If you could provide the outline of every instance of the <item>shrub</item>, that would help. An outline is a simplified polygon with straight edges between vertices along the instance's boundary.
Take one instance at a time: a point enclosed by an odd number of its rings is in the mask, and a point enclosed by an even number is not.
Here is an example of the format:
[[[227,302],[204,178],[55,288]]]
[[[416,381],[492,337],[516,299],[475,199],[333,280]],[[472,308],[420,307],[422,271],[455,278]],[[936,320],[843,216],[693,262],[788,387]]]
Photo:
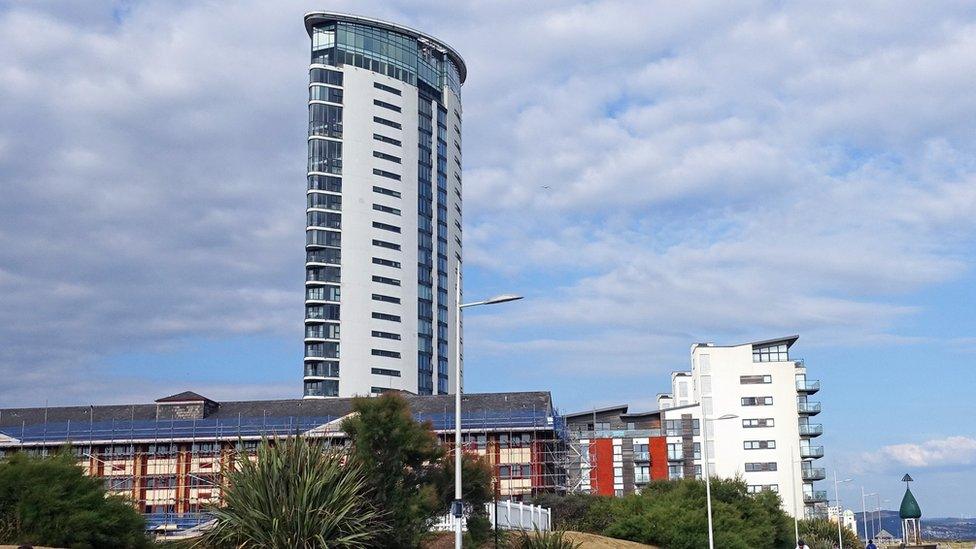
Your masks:
[[[345,464],[342,455],[318,442],[296,437],[271,444],[265,439],[258,448],[256,461],[241,453],[235,461],[235,469],[227,473],[229,483],[224,492],[225,505],[214,510],[216,525],[201,541],[201,546],[261,547],[286,549],[320,547],[351,548],[370,547],[377,533],[378,514],[369,501],[368,487],[361,470],[356,464]]]
[[[0,463],[0,543],[27,544],[79,548],[126,548],[147,546],[144,520],[127,499],[116,496],[107,496],[101,480],[86,476],[69,452],[61,452],[56,457],[34,458],[17,453]]]
[[[837,523],[824,519],[808,519],[799,521],[799,528],[800,536],[811,549],[833,549],[837,544],[837,536],[838,532]],[[845,547],[856,548],[860,547],[861,543],[856,534],[846,527],[842,527],[841,532]]]
[[[532,533],[523,532],[514,536],[509,545],[510,549],[579,549],[583,544],[579,542],[574,542],[566,538],[564,531],[542,532],[536,531]]]

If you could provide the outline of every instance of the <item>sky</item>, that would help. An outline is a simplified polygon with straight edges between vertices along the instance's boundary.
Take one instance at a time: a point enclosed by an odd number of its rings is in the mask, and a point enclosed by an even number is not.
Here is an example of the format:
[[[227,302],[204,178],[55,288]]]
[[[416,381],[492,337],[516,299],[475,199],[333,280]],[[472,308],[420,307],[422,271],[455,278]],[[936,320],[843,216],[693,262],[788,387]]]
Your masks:
[[[416,27],[453,45],[468,63],[464,102],[465,291],[468,298],[515,292],[526,300],[466,313],[466,389],[471,392],[549,390],[562,412],[627,402],[633,410],[653,410],[657,393],[669,390],[669,371],[687,369],[692,342],[732,344],[800,333],[792,356],[805,359],[811,379],[822,379],[824,465],[850,481],[839,489],[844,506],[861,510],[861,490],[879,494],[884,508],[898,508],[907,471],[926,516],[976,516],[976,406],[976,270],[976,5],[966,2],[798,2],[506,1],[209,2],[104,0],[0,2],[0,406],[146,402],[188,388],[218,400],[298,397],[301,387],[308,40],[301,15],[323,9],[368,15]]]

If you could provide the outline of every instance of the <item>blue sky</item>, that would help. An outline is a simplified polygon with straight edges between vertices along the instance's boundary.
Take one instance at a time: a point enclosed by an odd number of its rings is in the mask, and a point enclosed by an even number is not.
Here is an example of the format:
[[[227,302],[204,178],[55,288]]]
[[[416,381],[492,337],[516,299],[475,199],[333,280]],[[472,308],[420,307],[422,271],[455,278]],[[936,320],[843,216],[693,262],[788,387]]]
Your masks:
[[[823,383],[825,465],[857,480],[841,491],[842,500],[859,509],[861,485],[898,505],[901,475],[911,471],[926,515],[976,516],[976,433],[971,423],[976,357],[975,301],[976,169],[972,120],[976,119],[976,8],[969,4],[720,2],[657,3],[616,1],[459,3],[431,1],[350,3],[125,1],[0,3],[0,355],[0,406],[145,401],[188,388],[221,399],[296,396],[300,387],[307,38],[300,18],[306,10],[333,9],[398,21],[445,39],[463,53],[470,71],[464,88],[466,296],[519,292],[527,300],[467,314],[466,381],[472,391],[550,390],[563,411],[621,402],[649,410],[672,370],[686,368],[691,342],[734,343],[800,333],[794,351]]]

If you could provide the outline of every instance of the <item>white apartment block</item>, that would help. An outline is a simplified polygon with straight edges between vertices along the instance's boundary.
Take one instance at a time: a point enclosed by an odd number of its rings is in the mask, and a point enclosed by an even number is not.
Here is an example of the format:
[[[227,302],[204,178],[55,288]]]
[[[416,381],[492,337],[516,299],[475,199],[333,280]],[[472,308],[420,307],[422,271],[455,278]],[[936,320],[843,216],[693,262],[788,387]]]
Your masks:
[[[358,16],[328,12],[315,12],[305,15],[305,26],[311,41],[308,93],[309,108],[303,394],[305,398],[347,397],[396,390],[420,395],[453,394],[458,335],[456,314],[462,239],[461,86],[467,74],[460,54],[444,42],[409,27]]]
[[[793,336],[728,346],[700,343],[691,346],[691,371],[672,373],[672,393],[658,396],[663,431],[667,438],[669,478],[700,476],[703,464],[702,448],[708,446],[706,459],[711,476],[743,478],[751,491],[771,490],[780,493],[785,511],[798,516],[826,516],[827,491],[816,490],[813,482],[826,478],[825,470],[814,465],[823,455],[823,447],[816,444],[816,438],[823,433],[822,425],[813,422],[820,409],[820,403],[809,399],[820,390],[820,382],[808,380],[804,362],[790,357],[790,349],[799,337]],[[708,418],[704,423],[705,440],[702,440],[702,417]]]

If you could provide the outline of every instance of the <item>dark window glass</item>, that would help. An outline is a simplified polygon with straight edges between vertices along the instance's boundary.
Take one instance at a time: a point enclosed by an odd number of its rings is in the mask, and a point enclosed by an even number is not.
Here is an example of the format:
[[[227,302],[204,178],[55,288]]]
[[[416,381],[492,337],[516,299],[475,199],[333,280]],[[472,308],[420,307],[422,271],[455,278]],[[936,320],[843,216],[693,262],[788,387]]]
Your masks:
[[[374,116],[373,118],[374,122],[393,128],[398,129],[402,129],[401,124],[390,120],[379,117]]]
[[[313,68],[310,72],[310,81],[314,82],[330,84],[340,86],[343,84],[343,72],[320,68]]]
[[[390,196],[397,198],[401,198],[401,193],[393,190],[382,187],[377,186],[373,186],[373,191],[382,194]]]
[[[372,263],[375,264],[390,267],[396,268],[400,268],[402,263],[380,258],[372,257]]]
[[[372,171],[374,175],[379,176],[399,181],[401,180],[401,176],[397,174],[383,170],[374,168]]]
[[[380,100],[374,99],[373,104],[377,106],[391,110],[398,113],[402,110],[399,106],[388,103]]]
[[[376,82],[374,82],[374,88],[378,89],[400,96],[401,92],[399,89],[389,86]]]
[[[340,178],[326,175],[310,175],[308,178],[308,186],[309,190],[321,190],[335,192],[342,192],[341,180]]]
[[[401,358],[401,353],[393,351],[378,349],[372,349],[370,353],[374,356],[379,356],[391,358]]]
[[[337,88],[324,86],[311,86],[309,89],[309,97],[310,101],[325,101],[342,104],[343,100],[343,91],[341,88]]]
[[[372,294],[372,299],[378,301],[398,304],[401,302],[400,298],[379,294]]]
[[[379,134],[374,133],[373,136],[374,140],[380,141],[386,143],[397,146],[401,146],[402,144],[400,140],[395,139]]]
[[[310,139],[308,145],[309,154],[308,157],[308,171],[338,174],[341,173],[342,161],[342,142],[319,139]]]
[[[401,163],[401,159],[398,157],[377,151],[373,151],[373,157],[385,160],[399,164]]]
[[[343,108],[340,106],[315,103],[309,105],[309,136],[342,137],[342,120]]]
[[[373,245],[380,247],[399,251],[402,247],[398,244],[392,243],[385,241],[374,239],[372,241]]]

